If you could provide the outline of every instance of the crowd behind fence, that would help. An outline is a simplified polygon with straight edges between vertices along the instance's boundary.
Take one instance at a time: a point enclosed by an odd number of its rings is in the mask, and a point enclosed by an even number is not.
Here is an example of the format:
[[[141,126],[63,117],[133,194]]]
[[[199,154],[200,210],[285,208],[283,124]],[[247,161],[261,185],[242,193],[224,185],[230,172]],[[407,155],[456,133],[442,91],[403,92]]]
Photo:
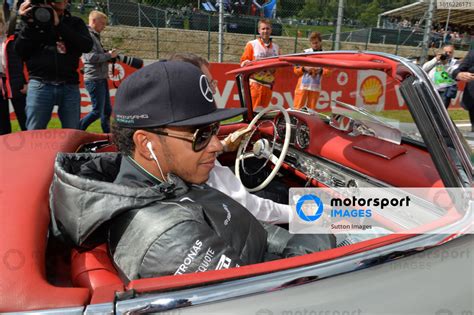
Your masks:
[[[217,61],[219,21],[218,15],[204,12],[184,5],[183,9],[169,8],[165,9],[141,3],[125,0],[111,0],[99,6],[107,10],[111,26],[129,26],[139,28],[149,28],[155,31],[149,32],[142,30],[137,34],[133,31],[111,34],[106,43],[122,50],[126,53],[133,53],[140,57],[155,59],[166,58],[171,54],[178,51],[184,50],[196,53],[206,57],[212,61]],[[345,31],[341,35],[341,42],[353,45],[342,45],[343,49],[351,49],[374,50],[374,45],[384,45],[383,51],[407,57],[420,55],[423,44],[423,31],[414,29],[356,28],[357,21],[346,19]],[[335,22],[320,19],[308,20],[299,20],[294,18],[272,19],[273,29],[272,33],[278,43],[284,41],[282,49],[284,53],[298,53],[308,46],[307,37],[312,31],[321,31],[325,44],[324,49],[330,49],[334,48],[335,32]],[[239,15],[225,14],[224,19],[224,35],[223,62],[234,62],[238,61],[243,48],[247,41],[256,37],[258,33],[258,16]],[[473,37],[463,37],[463,42],[456,42],[456,49],[468,50],[473,41]],[[444,39],[434,32],[428,46],[437,47],[444,43]],[[407,54],[401,47],[413,47]]]

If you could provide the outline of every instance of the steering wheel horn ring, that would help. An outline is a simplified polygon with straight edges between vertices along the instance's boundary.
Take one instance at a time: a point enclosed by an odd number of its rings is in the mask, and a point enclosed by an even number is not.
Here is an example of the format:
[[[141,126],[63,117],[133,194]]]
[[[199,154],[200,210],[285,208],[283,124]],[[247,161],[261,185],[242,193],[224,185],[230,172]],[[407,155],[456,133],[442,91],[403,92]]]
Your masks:
[[[244,185],[249,192],[256,192],[266,187],[271,182],[278,172],[286,156],[290,142],[291,127],[290,118],[286,110],[281,105],[273,105],[267,107],[257,114],[249,124],[248,128],[253,128],[260,119],[267,113],[273,110],[277,110],[281,112],[285,120],[285,135],[283,144],[281,150],[280,156],[278,157],[273,154],[274,143],[270,146],[268,139],[260,139],[254,144],[252,152],[244,152],[255,132],[248,136],[247,140],[241,142],[237,151],[237,156],[235,162],[235,174],[238,179],[242,181],[240,177],[240,168],[242,163],[242,170],[249,175],[245,169],[244,164],[244,160],[251,157],[264,158],[268,159],[265,163],[257,172],[265,166],[268,161],[270,161],[274,164],[274,168],[265,180],[257,186],[253,188],[246,187],[244,183]],[[276,141],[276,137],[274,137],[274,142]],[[274,131],[276,135],[276,127]]]

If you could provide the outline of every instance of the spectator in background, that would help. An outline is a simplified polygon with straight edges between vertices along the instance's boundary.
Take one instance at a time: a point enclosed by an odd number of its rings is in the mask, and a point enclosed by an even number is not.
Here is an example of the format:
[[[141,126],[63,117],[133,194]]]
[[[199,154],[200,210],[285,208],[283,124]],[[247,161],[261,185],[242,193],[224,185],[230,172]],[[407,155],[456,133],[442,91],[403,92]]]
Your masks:
[[[14,52],[14,42],[16,38],[15,31],[15,25],[11,25],[11,27],[7,27],[3,19],[3,15],[0,15],[0,23],[1,45],[0,52],[2,65],[0,69],[2,79],[0,83],[1,88],[0,123],[0,134],[6,134],[11,132],[11,124],[10,119],[9,104],[8,100],[11,100],[21,130],[26,130],[26,116],[25,112],[26,92],[26,80],[23,71],[23,63],[18,55]]]
[[[10,116],[9,111],[9,107],[8,100],[4,97],[5,91],[4,92],[3,76],[4,78],[3,69],[3,49],[1,49],[0,54],[0,62],[2,65],[0,68],[0,135],[7,134],[11,132]],[[3,44],[4,39],[5,23],[3,19],[3,15],[0,15],[0,39]]]
[[[457,61],[454,57],[454,45],[444,45],[441,51],[437,52],[435,57],[423,65],[423,70],[427,72],[429,76],[443,100],[444,107],[448,108],[452,99],[456,97],[457,91],[457,83],[450,75],[458,65]]]
[[[110,123],[111,107],[108,83],[108,64],[112,59],[117,57],[117,53],[115,49],[107,51],[103,48],[100,38],[100,34],[105,28],[107,24],[107,17],[104,13],[97,11],[91,11],[89,15],[89,24],[88,28],[93,41],[93,49],[88,53],[83,54],[82,58],[84,65],[84,76],[85,86],[90,96],[92,105],[92,111],[87,114],[80,122],[80,130],[86,130],[89,125],[99,118],[101,121],[101,126],[104,133],[110,133]]]
[[[471,124],[471,132],[474,132],[474,50],[470,50],[457,69],[454,70],[452,74],[456,80],[467,82],[464,90],[463,97],[461,103],[462,107],[466,109],[469,113],[470,120]]]
[[[22,131],[26,130],[26,114],[25,110],[26,104],[26,99],[27,83],[24,72],[24,64],[20,57],[15,51],[15,42],[17,38],[17,35],[13,29],[12,34],[8,34],[3,46],[2,50],[5,55],[3,60],[5,61],[4,68],[4,72],[6,80],[4,82],[4,91],[6,96],[11,102],[13,106],[18,123]]]
[[[20,6],[18,12],[22,20],[21,30],[15,45],[16,51],[26,63],[29,75],[29,81],[26,101],[27,129],[45,129],[50,121],[54,105],[58,105],[58,114],[63,128],[78,128],[80,119],[80,98],[78,68],[80,56],[92,49],[93,42],[86,26],[82,19],[73,16],[65,9],[67,0],[60,0],[48,1],[46,5],[52,7],[53,19],[51,23],[40,27],[33,19],[31,15],[32,8],[30,0],[26,0]]]
[[[323,75],[324,69],[320,67],[296,66],[294,68],[294,72],[299,78],[294,94],[294,109],[300,109],[305,107],[314,111],[321,89],[321,80]],[[322,40],[320,32],[311,32],[309,39],[311,46],[312,47],[304,50],[305,53],[322,51]]]
[[[247,43],[240,61],[241,63],[241,67],[248,65],[252,61],[258,60],[263,58],[276,56],[281,53],[279,46],[275,43],[272,42],[271,35],[272,30],[271,21],[267,19],[261,19],[258,23],[258,29],[260,37]],[[250,82],[250,86],[253,108],[255,109],[259,106],[264,107],[268,106],[272,97],[272,90],[275,79],[275,70],[271,69],[254,73],[251,77]]]

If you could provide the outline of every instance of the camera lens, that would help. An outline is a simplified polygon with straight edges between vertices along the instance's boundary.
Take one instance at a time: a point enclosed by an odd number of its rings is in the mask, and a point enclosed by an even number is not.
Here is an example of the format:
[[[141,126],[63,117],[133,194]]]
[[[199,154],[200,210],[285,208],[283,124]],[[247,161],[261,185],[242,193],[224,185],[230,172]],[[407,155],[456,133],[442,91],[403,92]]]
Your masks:
[[[118,55],[118,57],[119,61],[132,67],[138,69],[142,67],[143,65],[143,60],[138,58],[128,56],[124,55]]]
[[[45,7],[34,7],[32,13],[34,21],[39,24],[50,24],[52,21],[53,16],[52,11],[52,9]]]

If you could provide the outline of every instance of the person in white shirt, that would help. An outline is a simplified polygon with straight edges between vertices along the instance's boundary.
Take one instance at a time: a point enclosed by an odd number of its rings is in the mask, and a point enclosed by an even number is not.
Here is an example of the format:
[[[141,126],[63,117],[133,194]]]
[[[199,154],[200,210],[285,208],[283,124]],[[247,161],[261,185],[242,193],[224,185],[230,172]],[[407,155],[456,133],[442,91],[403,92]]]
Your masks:
[[[291,207],[288,205],[277,203],[269,199],[262,198],[256,195],[249,193],[232,171],[227,167],[221,165],[217,160],[215,166],[210,173],[207,183],[210,186],[224,193],[232,198],[248,209],[259,221],[278,224],[288,223],[290,214]]]
[[[281,224],[290,222],[289,221],[291,207],[286,204],[281,204],[268,199],[262,198],[256,195],[249,193],[232,171],[227,167],[221,165],[217,160],[215,167],[211,170],[207,184],[212,187],[231,197],[249,210],[258,220],[263,222]],[[199,56],[189,53],[178,53],[171,56],[170,60],[187,62],[199,67],[206,76],[211,85],[212,92],[216,93],[217,81],[212,76],[209,69],[209,62],[205,59]],[[233,142],[240,142],[240,137]],[[224,144],[225,147],[229,148],[229,146]],[[229,152],[233,149],[227,149]]]
[[[448,108],[452,99],[456,97],[457,91],[457,83],[455,79],[451,77],[452,72],[459,66],[458,61],[454,57],[454,45],[444,45],[441,52],[440,50],[436,55],[436,56],[422,66],[423,70],[427,72],[443,100],[445,107]]]

